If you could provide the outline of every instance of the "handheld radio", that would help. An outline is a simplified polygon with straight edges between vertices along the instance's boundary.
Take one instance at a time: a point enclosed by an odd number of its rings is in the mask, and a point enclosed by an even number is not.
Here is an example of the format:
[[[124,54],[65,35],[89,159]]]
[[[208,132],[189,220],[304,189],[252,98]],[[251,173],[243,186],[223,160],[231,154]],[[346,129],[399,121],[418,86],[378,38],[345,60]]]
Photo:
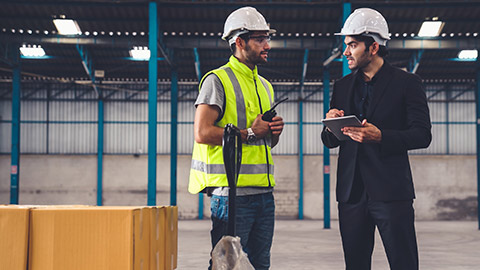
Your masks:
[[[274,104],[272,108],[264,113],[262,117],[262,120],[270,122],[272,122],[273,117],[275,117],[277,113],[276,112],[275,110],[274,110],[277,105],[287,100],[288,98],[288,97],[286,98],[281,100]]]

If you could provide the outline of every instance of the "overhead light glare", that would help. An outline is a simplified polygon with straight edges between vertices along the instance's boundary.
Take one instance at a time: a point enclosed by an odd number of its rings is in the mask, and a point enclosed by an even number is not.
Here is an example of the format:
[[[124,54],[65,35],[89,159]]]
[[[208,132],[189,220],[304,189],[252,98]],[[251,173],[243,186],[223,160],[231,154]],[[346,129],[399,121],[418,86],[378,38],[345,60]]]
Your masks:
[[[75,20],[69,19],[54,19],[53,21],[55,26],[57,30],[60,35],[78,35],[82,33],[78,24]]]
[[[478,50],[463,50],[459,52],[458,57],[460,59],[477,59],[478,55]]]
[[[23,45],[23,46],[19,48],[22,55],[26,57],[41,57],[45,56],[45,52],[43,48],[39,45],[38,46],[36,45],[31,46]]]
[[[130,50],[130,56],[135,59],[138,60],[149,60],[150,58],[150,49],[149,51],[148,47],[138,46],[134,46],[133,49]]]
[[[444,22],[440,21],[424,21],[418,33],[418,36],[421,37],[434,37],[439,36],[440,33],[444,25]]]

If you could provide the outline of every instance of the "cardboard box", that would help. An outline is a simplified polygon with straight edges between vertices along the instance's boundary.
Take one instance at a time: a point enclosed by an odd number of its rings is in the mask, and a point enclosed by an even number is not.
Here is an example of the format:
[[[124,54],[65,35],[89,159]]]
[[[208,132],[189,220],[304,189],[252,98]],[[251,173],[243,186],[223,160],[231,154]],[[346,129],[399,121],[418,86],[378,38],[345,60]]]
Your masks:
[[[164,270],[166,264],[165,243],[166,239],[165,235],[166,227],[166,207],[149,207],[150,215],[150,270]]]
[[[178,206],[166,206],[166,228],[165,233],[166,237],[165,246],[166,261],[165,268],[167,270],[172,270],[177,268],[177,261],[178,239]]]
[[[66,269],[73,270],[145,270],[149,269],[150,229],[150,216],[145,209],[134,207],[81,207],[77,208],[40,208],[31,210],[30,225],[29,270],[62,270]]]
[[[0,270],[26,270],[27,265],[28,247],[29,221],[29,208],[20,206],[13,205],[11,206],[0,206]]]

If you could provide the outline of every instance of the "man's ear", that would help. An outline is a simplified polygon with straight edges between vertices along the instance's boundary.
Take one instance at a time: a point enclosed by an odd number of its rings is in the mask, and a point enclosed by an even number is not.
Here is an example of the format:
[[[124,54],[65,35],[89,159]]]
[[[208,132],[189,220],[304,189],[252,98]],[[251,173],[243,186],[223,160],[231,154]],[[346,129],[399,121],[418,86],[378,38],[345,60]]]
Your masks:
[[[373,42],[371,46],[370,47],[370,48],[372,55],[378,54],[380,44],[379,46],[379,43],[375,42]]]
[[[243,38],[237,37],[235,41],[237,47],[243,49],[244,49],[246,44],[245,41],[246,40],[241,39]]]

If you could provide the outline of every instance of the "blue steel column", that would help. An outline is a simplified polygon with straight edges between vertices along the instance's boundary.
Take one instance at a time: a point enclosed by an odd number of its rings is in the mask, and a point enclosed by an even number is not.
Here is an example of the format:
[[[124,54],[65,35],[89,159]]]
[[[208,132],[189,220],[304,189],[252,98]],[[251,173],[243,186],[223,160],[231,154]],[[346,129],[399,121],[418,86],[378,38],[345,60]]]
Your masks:
[[[298,149],[299,155],[299,200],[298,202],[299,206],[299,210],[298,219],[302,220],[303,218],[304,198],[304,194],[303,190],[304,186],[304,164],[303,141],[303,111],[304,93],[303,95],[304,89],[304,83],[306,75],[308,63],[308,56],[309,50],[305,49],[304,55],[302,75],[300,83],[300,91],[298,113],[298,118],[299,127],[298,125],[299,133],[299,151]]]
[[[324,229],[330,229],[330,150],[324,145],[323,154],[323,160],[324,164],[323,169],[324,191]],[[325,66],[323,72],[323,107],[325,116],[329,109],[330,85],[330,76],[328,66]]]
[[[170,174],[171,183],[170,190],[170,205],[177,205],[177,144],[178,136],[177,138],[178,120],[178,74],[176,68],[172,66],[171,81],[171,148],[170,161],[171,165]]]
[[[158,32],[157,9],[157,2],[149,2],[149,47],[151,55],[149,61],[149,84],[148,107],[148,205],[151,206],[156,205],[156,184],[157,140],[157,36]]]
[[[478,227],[480,231],[480,56],[478,56],[476,61],[477,65],[477,83],[476,108],[477,124],[477,128],[476,130],[477,134],[477,138],[476,142],[477,146],[477,209]]]
[[[422,49],[420,49],[415,51],[414,52],[411,57],[411,58],[408,63],[407,66],[408,71],[415,74],[419,66],[421,59],[423,55],[424,50]]]
[[[103,94],[101,90],[98,90],[99,95],[98,106],[98,123],[97,154],[97,194],[97,205],[99,206],[103,205],[103,161],[104,139],[104,107]],[[92,79],[94,82],[94,75]]]
[[[195,57],[195,66],[196,72],[198,79],[199,84],[200,82],[202,77],[200,65],[200,61],[198,52],[197,48],[193,48]],[[204,193],[199,193],[198,204],[198,219],[202,220],[203,219],[204,203]]]
[[[11,126],[12,134],[11,143],[12,141],[11,154],[11,176],[10,199],[10,204],[19,204],[19,195],[20,173],[20,139],[20,97],[21,71],[19,50],[17,46],[12,46],[13,69],[12,86],[12,121]]]
[[[445,126],[446,140],[446,154],[449,155],[450,135],[449,137],[450,132],[449,131],[450,127],[449,110],[449,106],[451,95],[451,88],[449,85],[446,87],[445,96],[446,101],[445,104],[445,122],[446,128]]]
[[[351,3],[343,3],[343,7],[342,26],[350,14],[351,12]],[[351,71],[348,67],[348,62],[345,56],[342,59],[342,71],[343,76],[349,75]],[[346,46],[344,42],[342,40],[342,48],[343,48],[342,52],[345,51]]]

